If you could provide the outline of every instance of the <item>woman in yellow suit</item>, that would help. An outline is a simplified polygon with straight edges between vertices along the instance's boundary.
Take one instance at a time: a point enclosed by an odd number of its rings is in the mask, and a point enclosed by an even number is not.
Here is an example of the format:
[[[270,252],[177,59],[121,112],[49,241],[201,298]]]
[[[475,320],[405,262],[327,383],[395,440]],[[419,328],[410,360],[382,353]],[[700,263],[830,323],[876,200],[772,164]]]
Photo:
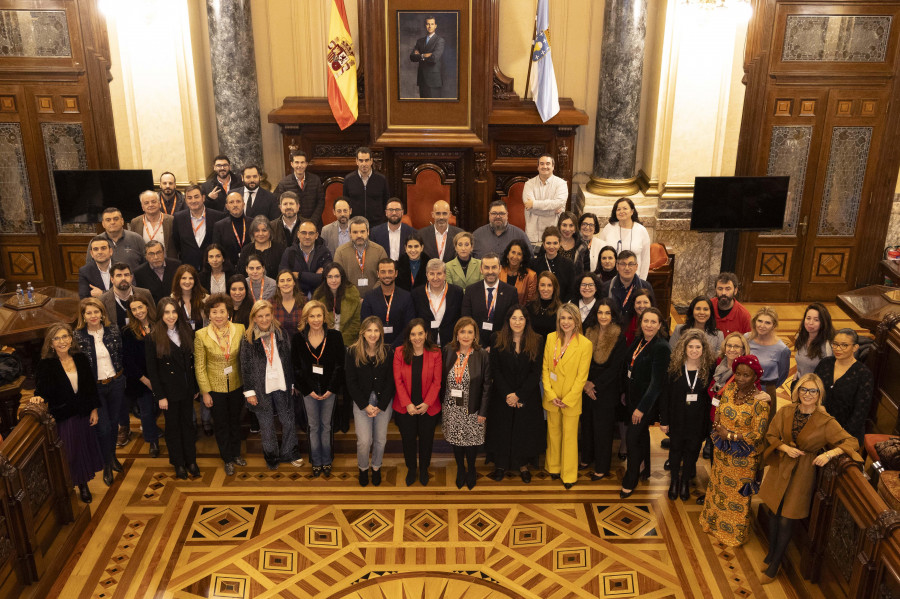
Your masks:
[[[578,472],[578,435],[579,419],[582,409],[582,390],[587,380],[593,350],[591,342],[582,335],[580,311],[573,304],[564,304],[557,310],[556,331],[549,334],[545,345],[542,374],[543,384],[543,406],[547,412],[547,435],[546,468],[553,480],[561,478],[565,488],[569,489],[576,483]]]

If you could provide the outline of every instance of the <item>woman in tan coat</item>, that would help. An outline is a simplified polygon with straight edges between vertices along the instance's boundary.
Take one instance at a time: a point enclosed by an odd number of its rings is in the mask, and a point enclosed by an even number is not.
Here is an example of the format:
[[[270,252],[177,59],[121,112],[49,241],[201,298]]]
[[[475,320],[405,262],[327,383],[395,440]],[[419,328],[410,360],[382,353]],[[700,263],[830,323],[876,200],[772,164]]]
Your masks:
[[[792,393],[793,404],[782,407],[773,418],[766,435],[768,445],[763,455],[764,465],[769,466],[760,488],[760,498],[772,511],[769,534],[769,551],[764,561],[766,565],[761,583],[766,584],[774,580],[791,537],[794,521],[808,517],[816,476],[814,466],[823,466],[843,452],[856,460],[861,460],[856,451],[858,444],[855,438],[842,428],[835,418],[829,415],[821,405],[825,390],[821,379],[813,373],[800,377]],[[821,452],[828,445],[831,449]]]

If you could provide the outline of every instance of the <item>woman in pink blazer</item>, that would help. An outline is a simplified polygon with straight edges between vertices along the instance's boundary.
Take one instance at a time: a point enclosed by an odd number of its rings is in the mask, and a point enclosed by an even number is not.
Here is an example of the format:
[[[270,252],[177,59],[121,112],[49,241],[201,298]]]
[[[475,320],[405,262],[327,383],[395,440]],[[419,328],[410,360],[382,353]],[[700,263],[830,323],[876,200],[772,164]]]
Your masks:
[[[434,433],[441,407],[439,395],[441,385],[442,367],[441,350],[428,338],[425,321],[417,318],[410,321],[405,333],[404,343],[395,350],[393,365],[395,384],[395,395],[392,407],[395,413],[395,419],[401,435],[404,456],[407,468],[406,485],[411,486],[415,481],[418,468],[419,479],[423,486],[429,482],[428,470],[432,452]]]

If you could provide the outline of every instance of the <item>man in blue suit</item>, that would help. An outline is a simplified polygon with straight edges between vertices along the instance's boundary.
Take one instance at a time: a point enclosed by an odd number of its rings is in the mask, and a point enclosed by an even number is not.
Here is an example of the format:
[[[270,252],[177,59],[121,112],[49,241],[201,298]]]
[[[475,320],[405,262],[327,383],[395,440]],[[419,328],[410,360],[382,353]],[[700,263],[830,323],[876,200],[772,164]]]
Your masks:
[[[384,248],[390,258],[396,261],[405,253],[406,242],[409,236],[415,229],[402,221],[404,210],[401,201],[395,197],[389,199],[385,209],[387,222],[373,227],[370,234],[370,240]]]
[[[417,84],[419,88],[420,98],[443,98],[442,90],[443,86],[441,68],[445,42],[444,38],[436,34],[436,22],[434,16],[428,16],[425,21],[426,36],[418,39],[410,56],[410,61],[418,63]]]

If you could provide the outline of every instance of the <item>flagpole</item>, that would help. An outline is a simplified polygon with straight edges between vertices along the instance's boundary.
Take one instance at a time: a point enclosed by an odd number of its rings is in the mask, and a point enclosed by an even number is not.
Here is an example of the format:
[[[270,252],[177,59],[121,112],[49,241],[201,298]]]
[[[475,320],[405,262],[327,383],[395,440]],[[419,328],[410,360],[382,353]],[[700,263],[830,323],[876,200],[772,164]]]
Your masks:
[[[533,59],[534,46],[536,37],[537,29],[537,13],[535,16],[535,21],[532,38],[532,42],[529,53],[528,66],[526,80],[526,87],[523,99],[527,100],[530,87],[530,75],[532,67]]]

